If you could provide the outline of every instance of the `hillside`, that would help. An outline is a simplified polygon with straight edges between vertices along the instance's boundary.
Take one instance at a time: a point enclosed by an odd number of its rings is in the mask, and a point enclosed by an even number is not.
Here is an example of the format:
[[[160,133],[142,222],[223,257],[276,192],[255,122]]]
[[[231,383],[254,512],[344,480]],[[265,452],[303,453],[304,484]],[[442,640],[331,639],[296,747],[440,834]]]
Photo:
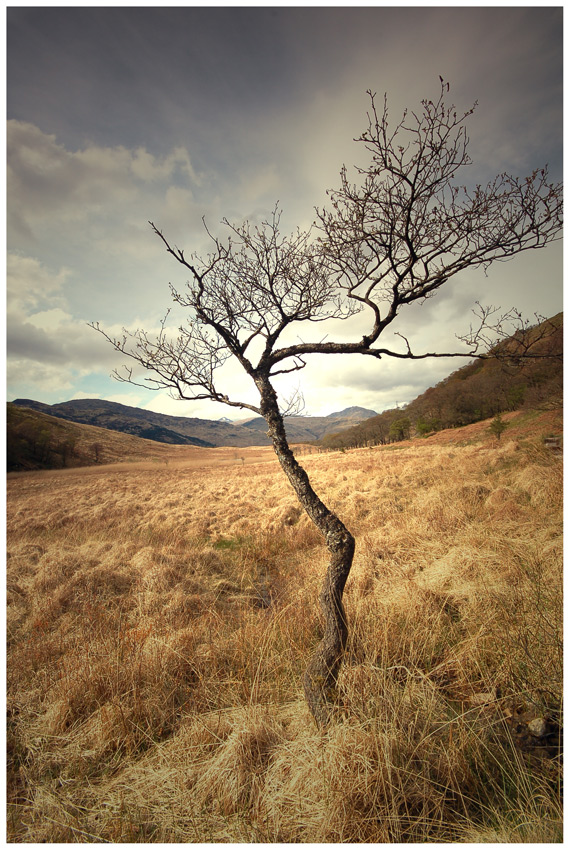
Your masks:
[[[42,412],[8,403],[6,427],[7,435],[7,471],[69,468],[136,460],[162,460],[169,456],[167,445],[132,435],[89,425],[76,423],[49,415]]]
[[[36,410],[52,416],[79,423],[92,425],[166,443],[210,447],[217,445],[245,445],[244,436],[232,424],[191,418],[167,416],[138,408],[98,399],[81,399],[50,405],[28,399],[17,399],[12,403],[17,406]]]
[[[563,351],[563,314],[561,313],[530,330],[529,339],[523,347],[516,336],[495,347],[487,359],[475,360],[458,369],[434,387],[430,388],[404,407],[388,410],[349,429],[326,435],[321,441],[323,446],[330,449],[371,444],[384,444],[483,421],[499,413],[521,409],[545,409],[562,407],[563,385],[563,362],[561,357],[550,356]],[[536,358],[524,360],[519,357],[523,352]]]
[[[16,399],[12,404],[74,422],[106,428],[165,443],[206,447],[223,446],[240,447],[269,445],[270,441],[266,434],[267,427],[265,421],[260,417],[232,423],[225,419],[211,420],[189,417],[166,415],[99,399],[81,399],[50,405],[28,399]],[[286,417],[285,424],[290,442],[304,442],[317,440],[332,430],[348,427],[368,417],[376,415],[375,411],[353,407],[326,417]]]

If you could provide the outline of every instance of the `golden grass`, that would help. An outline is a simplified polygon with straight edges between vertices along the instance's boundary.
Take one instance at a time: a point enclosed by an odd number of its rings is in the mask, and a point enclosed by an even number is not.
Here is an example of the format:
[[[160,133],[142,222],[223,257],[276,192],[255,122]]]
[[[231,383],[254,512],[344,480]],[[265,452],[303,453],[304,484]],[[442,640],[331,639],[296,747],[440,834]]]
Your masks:
[[[457,433],[406,445],[303,457],[315,488],[357,535],[357,550],[345,597],[351,629],[350,644],[339,682],[340,702],[329,730],[317,731],[301,696],[301,674],[319,635],[318,589],[328,560],[319,536],[302,513],[276,462],[262,449],[218,450],[172,449],[168,465],[151,462],[8,476],[8,839],[15,842],[549,842],[561,838],[560,767],[556,759],[533,757],[515,747],[504,721],[515,703],[557,719],[561,706],[562,462],[542,446],[540,429],[521,434],[512,426],[499,444],[481,431],[477,441],[460,446]]]

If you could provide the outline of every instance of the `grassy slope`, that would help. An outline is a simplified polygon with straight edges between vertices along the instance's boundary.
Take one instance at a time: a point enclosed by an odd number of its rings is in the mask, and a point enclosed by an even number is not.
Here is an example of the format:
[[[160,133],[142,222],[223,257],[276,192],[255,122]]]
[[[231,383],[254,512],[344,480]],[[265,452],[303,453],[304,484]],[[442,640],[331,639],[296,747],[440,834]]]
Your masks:
[[[352,640],[340,683],[341,703],[336,720],[324,735],[315,730],[301,696],[300,677],[318,634],[317,594],[327,558],[319,538],[301,512],[275,461],[256,449],[216,450],[197,461],[197,450],[170,447],[168,468],[153,462],[12,475],[8,482],[8,706],[9,788],[8,839],[16,842],[365,841],[551,841],[560,839],[559,765],[512,746],[504,721],[520,708],[555,715],[561,694],[562,459],[543,447],[542,435],[561,432],[556,412],[538,416],[509,416],[510,425],[499,444],[481,424],[409,443],[303,458],[316,488],[357,535],[357,555],[345,595]]]
[[[51,447],[66,440],[72,440],[74,445],[73,454],[68,460],[68,467],[80,467],[124,461],[128,462],[144,460],[165,461],[173,456],[172,448],[165,444],[124,433],[90,425],[75,423],[33,410],[8,404],[8,443],[13,438],[18,438],[19,429],[27,426],[34,431],[44,430],[49,436],[49,443]]]

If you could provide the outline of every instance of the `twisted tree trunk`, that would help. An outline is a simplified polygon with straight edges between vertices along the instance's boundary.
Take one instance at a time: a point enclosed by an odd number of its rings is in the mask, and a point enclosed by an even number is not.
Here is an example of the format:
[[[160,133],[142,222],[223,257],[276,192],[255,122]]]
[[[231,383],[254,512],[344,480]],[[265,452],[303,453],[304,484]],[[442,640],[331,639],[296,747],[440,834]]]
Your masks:
[[[306,471],[299,465],[289,446],[285,431],[283,418],[279,410],[276,394],[267,376],[255,379],[261,398],[261,411],[268,425],[268,434],[271,438],[276,455],[301,504],[317,528],[324,536],[331,558],[320,594],[320,603],[325,619],[324,636],[311,657],[304,678],[304,692],[309,707],[318,726],[326,725],[330,716],[331,707],[335,700],[337,679],[348,637],[347,621],[342,599],[345,584],[352,565],[355,543],[354,538],[335,514],[325,505],[312,488]]]

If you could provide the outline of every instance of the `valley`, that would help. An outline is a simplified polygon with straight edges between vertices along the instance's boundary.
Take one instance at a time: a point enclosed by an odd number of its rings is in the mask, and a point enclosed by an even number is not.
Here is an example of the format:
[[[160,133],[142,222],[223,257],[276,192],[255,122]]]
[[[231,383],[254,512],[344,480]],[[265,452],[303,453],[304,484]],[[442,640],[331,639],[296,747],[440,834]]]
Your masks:
[[[165,453],[85,467],[11,473],[7,485],[7,582],[8,840],[15,842],[285,842],[549,842],[561,840],[562,558],[562,456],[544,441],[562,433],[561,410],[506,412],[507,429],[498,441],[486,421],[391,445],[307,454],[301,458],[315,487],[358,539],[355,560],[345,593],[351,640],[339,682],[339,701],[332,724],[324,733],[316,729],[302,695],[301,680],[306,661],[320,635],[318,592],[328,557],[320,536],[303,513],[269,448],[210,449],[143,442]]]

